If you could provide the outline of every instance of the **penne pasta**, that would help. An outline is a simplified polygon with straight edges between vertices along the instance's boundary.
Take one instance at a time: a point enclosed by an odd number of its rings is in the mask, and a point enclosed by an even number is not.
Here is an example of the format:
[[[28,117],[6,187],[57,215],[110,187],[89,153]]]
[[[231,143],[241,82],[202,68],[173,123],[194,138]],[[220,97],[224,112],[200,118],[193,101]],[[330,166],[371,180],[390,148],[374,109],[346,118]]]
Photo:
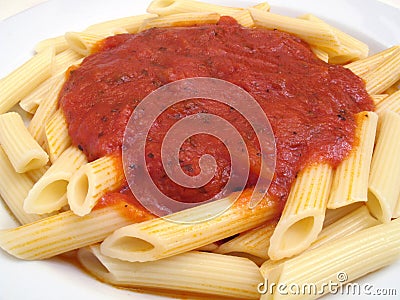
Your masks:
[[[63,113],[59,108],[45,125],[45,146],[49,155],[51,163],[54,163],[60,156],[71,144],[71,139],[68,133],[68,127]]]
[[[107,35],[96,34],[84,32],[68,32],[65,34],[65,38],[70,48],[77,53],[81,55],[86,56],[90,54],[97,43],[104,39]]]
[[[290,259],[275,267],[266,269],[262,267],[261,269],[265,279],[264,283],[261,287],[263,292],[261,299],[271,299],[272,295],[268,291],[269,286],[264,286],[273,283],[277,285],[282,284],[289,286],[294,283],[299,287],[312,283],[318,293],[292,293],[285,295],[277,293],[273,295],[273,299],[282,299],[288,296],[292,299],[315,299],[329,292],[326,283],[331,282],[337,284],[337,287],[354,280],[364,275],[388,265],[400,256],[400,219],[396,219],[386,224],[377,225],[339,239],[327,243],[317,248],[305,252],[294,258]]]
[[[127,287],[154,288],[179,291],[192,292],[210,295],[217,295],[230,297],[234,297],[240,299],[257,299],[259,295],[257,291],[257,285],[263,280],[257,266],[248,259],[239,257],[194,251],[155,261],[141,263],[123,261],[103,255],[100,250],[99,246],[95,245],[78,250],[78,258],[82,265],[91,273],[100,279],[115,285]]]
[[[368,186],[368,181],[373,150],[375,140],[375,136],[378,119],[378,115],[373,112],[361,112],[356,115],[357,128],[355,134],[358,143],[347,158],[341,162],[334,172],[331,191],[327,207],[331,209],[349,205],[355,202],[367,202]]]
[[[344,66],[345,67],[349,69],[354,73],[357,75],[362,77],[373,70],[380,64],[389,57],[396,51],[400,48],[400,46],[394,46],[392,47],[387,49],[376,54],[363,59],[352,62]]]
[[[397,184],[400,180],[400,156],[396,155],[400,152],[400,115],[391,111],[387,111],[382,114],[381,119],[380,131],[376,143],[375,149],[372,160],[369,181],[369,188],[367,205],[370,210],[372,215],[382,222],[389,222],[392,218],[395,207],[400,194],[400,185]]]
[[[31,213],[35,213],[39,214],[52,212],[60,209],[67,204],[67,185],[73,173],[81,166],[87,162],[83,153],[78,149],[72,146],[65,150],[64,152],[60,157],[33,186],[25,200],[24,205],[24,210]]]
[[[57,109],[58,103],[58,95],[64,83],[64,74],[60,74],[54,79],[53,84],[38,108],[35,114],[29,124],[28,129],[33,137],[40,145],[44,145],[45,141],[45,126]]]
[[[151,19],[144,21],[142,25],[137,32],[140,32],[151,28],[158,27],[156,28],[163,27],[181,27],[194,25],[199,24],[214,24],[218,22],[220,18],[220,15],[216,13],[202,12],[198,12],[194,13],[183,13],[171,15],[168,15]]]
[[[371,95],[371,97],[373,100],[375,105],[377,105],[377,110],[379,106],[382,101],[386,99],[389,95],[387,94],[379,94],[377,95]]]
[[[366,83],[366,89],[369,94],[378,94],[383,92],[397,82],[400,78],[400,48],[397,48],[394,52],[379,64],[376,68],[362,76]]]
[[[28,131],[20,115],[14,112],[10,112],[5,114],[0,115],[0,128],[2,128],[0,132],[0,143],[17,173],[22,173],[45,166],[49,159],[47,154],[33,138]]]
[[[253,228],[267,221],[275,218],[280,213],[276,203],[266,198],[252,210],[248,207],[247,201],[251,195],[251,190],[243,193],[237,202],[233,204],[233,196],[189,209],[170,215],[168,221],[160,218],[122,228],[116,231],[102,243],[101,248],[103,254],[116,258],[129,261],[151,261],[171,256],[195,249],[221,239],[228,237],[245,230]],[[210,212],[222,211],[228,206],[232,206],[223,213],[216,217],[209,219]],[[189,219],[192,223],[186,224],[181,222]],[[172,223],[171,220],[178,220]]]
[[[268,252],[269,257],[274,260],[292,256],[305,250],[317,237],[323,226],[325,211],[331,186],[332,177],[333,171],[332,167],[326,164],[319,164],[310,166],[303,170],[298,176],[292,187],[284,209],[274,232],[270,240],[270,246]]]
[[[124,212],[129,209],[126,203],[122,202],[116,202],[115,204],[95,210],[90,214],[84,217],[76,216],[72,211],[66,211],[32,223],[12,229],[4,230],[0,230],[0,247],[11,255],[26,260],[44,259],[79,248],[96,243],[101,241],[116,229],[135,222],[134,214],[130,216]],[[143,217],[138,213],[138,217],[136,221],[141,221]]]
[[[329,59],[329,54],[321,49],[316,47],[311,47],[311,49],[316,56],[321,60],[327,63],[328,63]]]
[[[264,11],[270,11],[270,6],[267,2],[263,2],[252,6],[250,7]]]
[[[25,173],[33,182],[34,183],[36,183],[46,172],[50,167],[51,166],[47,165],[41,168],[36,169]]]
[[[386,111],[392,111],[398,113],[400,113],[400,91],[397,91],[383,100],[384,101],[379,102],[377,106],[376,111],[379,115],[381,115]]]
[[[263,259],[265,260],[269,258],[268,254],[268,250],[270,242],[270,238],[274,232],[277,222],[278,221],[273,220],[253,229],[249,230],[250,231],[240,233],[238,236],[219,246],[217,250],[213,252],[224,254],[230,254],[235,253],[236,256],[239,253],[249,254]]]
[[[55,56],[53,70],[53,74],[58,74],[62,72],[65,73],[65,72],[71,65],[78,64],[80,59],[82,58],[82,55],[76,51],[71,47],[69,47],[73,49],[68,49],[60,53]]]
[[[2,147],[0,145],[0,167],[1,171],[0,178],[0,195],[7,205],[10,210],[18,221],[22,224],[33,222],[42,218],[39,215],[26,213],[23,207],[23,203],[29,191],[33,186],[33,182],[28,175],[24,174],[17,173],[14,169]]]
[[[65,40],[64,36],[60,36],[52,38],[51,38],[40,41],[35,47],[35,51],[38,53],[46,50],[52,48],[54,48],[55,52],[55,54],[57,54],[64,51],[68,49],[68,45],[66,41]]]
[[[326,227],[335,222],[341,218],[349,214],[364,205],[364,203],[360,202],[356,202],[354,203],[349,205],[334,209],[327,209],[326,212],[323,227]]]
[[[42,82],[51,76],[54,54],[54,49],[48,49],[37,54],[27,62],[11,73],[0,81],[0,88],[1,92],[0,97],[0,114],[7,112],[10,109],[37,87]]]
[[[115,156],[105,156],[82,166],[71,178],[67,187],[67,195],[68,203],[71,209],[76,215],[83,216],[89,214],[90,212],[105,193],[115,190],[120,187],[124,180],[124,175],[120,158]]]

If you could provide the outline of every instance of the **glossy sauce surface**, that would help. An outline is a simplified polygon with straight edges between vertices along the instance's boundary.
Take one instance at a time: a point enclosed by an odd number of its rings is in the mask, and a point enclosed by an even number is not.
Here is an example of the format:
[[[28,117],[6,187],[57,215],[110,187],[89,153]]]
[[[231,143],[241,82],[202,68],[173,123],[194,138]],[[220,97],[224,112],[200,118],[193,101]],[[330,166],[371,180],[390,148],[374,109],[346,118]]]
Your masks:
[[[355,121],[354,113],[375,108],[365,89],[363,81],[347,69],[322,62],[311,52],[308,45],[299,39],[283,32],[241,27],[230,17],[222,17],[218,24],[181,28],[166,28],[152,29],[136,34],[125,34],[107,38],[98,47],[95,53],[86,58],[79,67],[71,71],[60,95],[60,105],[64,112],[69,126],[69,132],[74,144],[84,151],[90,161],[108,154],[120,155],[124,130],[131,114],[139,102],[148,94],[163,85],[181,79],[195,77],[213,77],[231,82],[243,88],[255,98],[269,119],[276,139],[277,155],[276,171],[269,192],[273,199],[284,203],[294,180],[301,169],[312,163],[327,162],[336,167],[351,150],[354,142]],[[218,166],[214,178],[205,186],[195,189],[181,187],[169,179],[161,164],[161,145],[164,135],[173,124],[184,117],[201,112],[205,112],[221,116],[237,128],[245,140],[250,156],[250,172],[247,186],[252,187],[257,180],[260,161],[258,141],[250,125],[240,113],[226,105],[205,99],[192,99],[178,104],[166,110],[153,125],[148,137],[145,152],[148,171],[155,183],[163,193],[179,201],[199,202],[210,198],[221,190],[228,180],[230,172],[229,153],[221,141],[209,135],[198,134],[185,141],[179,152],[179,160],[184,173],[193,176],[200,172],[198,161],[203,154],[210,154],[215,158]],[[124,185],[120,192],[129,198],[133,197]]]

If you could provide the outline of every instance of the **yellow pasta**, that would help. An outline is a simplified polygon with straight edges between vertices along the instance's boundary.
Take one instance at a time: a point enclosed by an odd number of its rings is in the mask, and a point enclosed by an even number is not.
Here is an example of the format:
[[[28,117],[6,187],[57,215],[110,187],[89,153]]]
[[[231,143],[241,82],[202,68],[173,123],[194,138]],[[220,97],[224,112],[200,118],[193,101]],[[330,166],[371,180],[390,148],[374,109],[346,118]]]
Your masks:
[[[41,217],[35,214],[30,214],[24,211],[23,207],[23,203],[29,191],[33,186],[33,182],[28,175],[24,174],[17,173],[14,169],[2,147],[0,145],[0,162],[1,176],[0,185],[0,195],[7,205],[10,210],[18,221],[22,224],[29,223],[40,219]]]
[[[116,229],[135,222],[122,212],[126,209],[126,204],[119,202],[119,203],[103,208],[95,210],[90,214],[84,217],[80,217],[69,211],[64,212],[14,229],[0,230],[0,247],[12,255],[19,258],[27,260],[44,259],[79,248],[96,243],[101,241]]]
[[[329,54],[321,49],[316,47],[311,47],[312,52],[320,59],[323,61],[328,63],[329,59]]]
[[[377,105],[377,110],[379,106],[381,102],[382,102],[390,95],[386,94],[379,94],[377,95],[371,95],[372,100],[373,100],[375,105]]]
[[[279,212],[278,211],[275,203],[266,198],[253,209],[248,208],[247,200],[251,193],[247,192],[233,205],[233,196],[216,201],[179,212],[169,216],[170,220],[165,220],[162,218],[152,220],[118,229],[101,244],[102,252],[106,255],[124,260],[133,261],[151,261],[167,257],[195,249],[213,242],[233,235],[242,231],[250,229],[276,217]],[[232,205],[228,210],[216,217],[209,219],[210,212],[221,211]],[[182,220],[190,220],[196,223],[182,224]],[[171,220],[176,220],[181,222],[171,222]]]
[[[172,27],[189,26],[197,24],[214,24],[218,22],[220,18],[220,15],[216,13],[200,12],[193,13],[183,13],[171,15],[168,15],[151,19],[144,21],[142,25],[138,31],[141,32],[141,31],[155,27]]]
[[[5,114],[0,115],[0,143],[11,162],[16,172],[22,173],[45,166],[49,159],[47,154],[33,138],[28,131],[20,115],[14,112],[10,112]]]
[[[383,114],[386,111],[391,111],[395,112],[400,113],[400,91],[397,91],[388,97],[383,100],[384,101],[379,102],[377,106],[376,111],[379,115]]]
[[[87,162],[83,153],[78,149],[72,146],[65,150],[59,158],[33,186],[24,202],[24,210],[31,213],[37,213],[39,214],[52,212],[58,210],[67,204],[67,185],[73,173],[81,166]]]
[[[317,237],[322,228],[323,224],[328,197],[330,191],[333,171],[331,166],[326,164],[310,165],[300,173],[292,187],[280,219],[274,232],[270,240],[270,246],[268,252],[269,257],[274,260],[292,256],[301,252],[307,248]]]
[[[400,180],[400,157],[398,154],[400,151],[400,115],[391,111],[387,111],[382,114],[381,119],[380,131],[376,143],[375,149],[372,160],[369,181],[369,188],[367,205],[373,215],[382,222],[389,222],[392,218],[395,207],[400,194],[400,186],[398,183]]]
[[[232,297],[240,299],[256,299],[260,296],[257,291],[257,285],[262,281],[262,277],[256,265],[248,259],[239,257],[218,254],[193,251],[156,261],[142,263],[134,262],[127,262],[105,256],[101,252],[98,246],[95,245],[79,250],[78,255],[78,259],[87,270],[100,279],[113,284],[126,287],[137,287],[152,288],[181,291],[200,293],[210,295],[216,295]]]
[[[2,79],[0,82],[0,88],[1,92],[0,97],[0,114],[7,112],[10,109],[37,87],[42,82],[51,76],[54,54],[54,49],[48,49],[37,54],[27,62]]]
[[[355,134],[355,136],[358,141],[358,145],[355,146],[349,156],[343,160],[334,172],[331,191],[327,207],[333,209],[351,204],[355,202],[367,202],[368,185],[368,181],[373,150],[378,117],[376,113],[372,112],[361,112],[356,115],[357,128]]]
[[[68,133],[68,127],[63,113],[59,108],[45,125],[45,145],[51,161],[53,164],[60,156],[71,144],[71,139]]]
[[[60,72],[64,72],[72,65],[80,63],[79,61],[82,57],[82,55],[78,53],[71,47],[73,49],[68,49],[60,53],[55,56],[53,70],[53,74],[59,74]]]
[[[339,286],[352,281],[364,275],[388,265],[400,256],[400,218],[385,224],[377,225],[339,239],[327,243],[317,248],[307,251],[292,259],[290,259],[264,273],[266,275],[264,284],[259,289],[266,292],[260,299],[286,299],[289,295],[291,299],[315,299],[330,291],[326,285],[329,281]],[[279,293],[271,295],[265,285],[275,283],[276,285],[283,284],[288,287],[292,284],[300,287],[312,283],[318,293],[290,293],[286,296]],[[266,269],[261,268],[263,272]]]
[[[334,209],[328,209],[326,210],[324,222],[323,227],[326,227],[335,222],[341,218],[349,214],[364,205],[366,205],[362,202],[356,202],[354,203],[349,205]]]
[[[45,166],[31,171],[24,173],[34,182],[32,183],[36,183],[46,172],[49,168],[51,166],[47,165]]]
[[[68,49],[68,45],[64,37],[65,36],[60,36],[52,38],[51,38],[40,41],[35,47],[35,51],[38,53],[46,50],[50,48],[54,48],[56,54]]]
[[[378,94],[384,92],[388,88],[397,82],[400,78],[400,48],[397,48],[393,53],[379,64],[376,68],[362,76],[366,83],[366,90],[371,94]]]
[[[118,188],[124,180],[124,174],[121,172],[122,166],[117,157],[113,156],[105,156],[84,165],[72,176],[67,187],[67,197],[69,205],[72,211],[79,216],[83,216],[89,213],[105,193],[112,191]]]
[[[90,54],[94,47],[99,41],[103,40],[106,36],[106,35],[95,34],[83,32],[68,32],[65,34],[65,38],[68,43],[69,47],[77,53],[82,54],[80,55],[86,56]]]
[[[263,2],[252,6],[250,7],[264,11],[270,11],[270,6],[267,2]]]

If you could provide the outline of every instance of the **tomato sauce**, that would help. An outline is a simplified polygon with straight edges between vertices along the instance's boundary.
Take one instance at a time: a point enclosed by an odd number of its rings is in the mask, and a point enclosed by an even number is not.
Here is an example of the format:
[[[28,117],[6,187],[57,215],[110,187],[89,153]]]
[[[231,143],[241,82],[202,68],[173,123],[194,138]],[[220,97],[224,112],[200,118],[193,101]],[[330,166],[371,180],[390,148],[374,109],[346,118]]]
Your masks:
[[[66,117],[72,141],[92,160],[108,154],[120,155],[124,130],[131,114],[140,101],[151,92],[161,86],[179,79],[202,76],[222,79],[242,87],[256,99],[269,119],[276,139],[277,155],[276,171],[268,193],[276,200],[284,203],[294,180],[301,169],[312,163],[327,162],[336,167],[350,152],[354,142],[355,114],[361,111],[374,109],[373,103],[366,91],[364,82],[350,71],[340,66],[327,64],[316,57],[305,42],[284,32],[242,27],[229,17],[222,17],[218,24],[179,28],[155,28],[136,34],[123,34],[107,38],[99,44],[95,52],[86,58],[78,68],[72,70],[60,94],[59,103]],[[247,186],[253,186],[257,179],[260,161],[258,140],[249,123],[236,111],[227,105],[204,99],[192,99],[175,105],[164,112],[151,127],[146,146],[146,163],[151,177],[162,192],[176,200],[190,202],[209,199],[224,187],[229,177],[230,167],[229,153],[221,141],[209,135],[198,134],[185,141],[179,152],[179,161],[184,172],[193,176],[199,174],[198,158],[207,153],[216,159],[217,169],[214,178],[203,187],[194,189],[179,186],[169,179],[161,164],[161,145],[164,135],[173,124],[184,117],[201,112],[219,115],[236,127],[245,140],[250,156],[250,172]],[[127,195],[126,186],[120,191]]]

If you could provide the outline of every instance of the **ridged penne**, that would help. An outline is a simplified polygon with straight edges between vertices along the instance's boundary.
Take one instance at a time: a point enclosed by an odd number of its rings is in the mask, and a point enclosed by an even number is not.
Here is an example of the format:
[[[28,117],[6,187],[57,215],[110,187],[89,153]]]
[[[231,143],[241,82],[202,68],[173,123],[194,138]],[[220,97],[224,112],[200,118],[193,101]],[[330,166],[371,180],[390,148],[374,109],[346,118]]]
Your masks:
[[[379,94],[375,95],[371,95],[371,97],[374,103],[377,107],[378,108],[380,103],[384,101],[389,95],[387,94]]]
[[[253,209],[249,209],[247,201],[251,195],[251,191],[245,191],[235,203],[233,203],[234,196],[229,197],[203,205],[188,209],[168,216],[169,220],[160,218],[122,228],[116,231],[102,243],[101,247],[104,254],[112,257],[130,261],[151,261],[171,256],[201,247],[210,243],[233,235],[238,233],[255,227],[267,221],[275,218],[279,213],[278,205],[276,202],[266,198]],[[213,218],[209,218],[211,212],[217,211],[223,211],[225,212]],[[182,223],[182,220],[190,220],[193,222],[188,224]],[[224,211],[226,207],[230,207],[228,210]]]
[[[51,166],[47,165],[45,166],[31,171],[24,173],[34,182],[32,183],[36,183],[47,171],[50,167]]]
[[[328,63],[329,59],[329,57],[328,53],[321,49],[316,47],[311,47],[312,52],[321,60],[327,63]]]
[[[278,221],[273,220],[251,230],[241,233],[236,237],[221,245],[214,252],[223,254],[240,253],[246,253],[258,257],[265,259],[269,258],[268,254],[268,250],[270,242],[270,238],[272,235]]]
[[[65,72],[71,65],[78,64],[80,59],[83,58],[81,57],[83,56],[73,49],[68,49],[56,55],[54,61],[53,70],[53,74],[58,74],[62,72]]]
[[[57,37],[49,38],[41,41],[35,45],[35,50],[37,53],[41,52],[50,48],[54,48],[56,54],[68,49],[68,45],[66,41],[65,40],[64,36],[59,36]]]
[[[290,299],[315,299],[330,291],[326,286],[327,282],[331,282],[339,286],[352,281],[364,275],[388,265],[400,256],[400,219],[396,219],[386,224],[382,224],[368,228],[342,238],[331,241],[317,248],[307,251],[272,268],[266,268],[262,266],[261,270],[265,280],[264,286],[259,289],[267,292],[262,295],[261,299],[272,299],[272,296],[265,285],[273,283],[277,285],[284,284],[288,286],[295,284],[300,287],[312,283],[320,293],[291,293],[284,295],[277,293],[273,294],[273,299],[287,299],[290,295]]]
[[[400,156],[397,154],[400,153],[400,115],[391,111],[385,111],[380,118],[381,123],[372,160],[369,181],[369,188],[367,205],[373,215],[382,222],[390,222],[400,194],[400,165]]]
[[[49,155],[51,163],[54,163],[60,156],[71,144],[71,139],[68,133],[68,126],[64,115],[62,111],[58,109],[45,125],[45,146]]]
[[[324,222],[323,227],[326,227],[335,222],[346,215],[347,215],[357,209],[364,205],[366,205],[362,202],[356,202],[354,203],[349,205],[334,209],[328,209],[326,210]]]
[[[384,113],[386,111],[392,111],[398,113],[400,113],[400,91],[398,91],[389,96],[379,103],[378,104],[376,108],[376,112],[380,115]]]
[[[362,77],[366,83],[366,89],[369,94],[378,94],[383,92],[398,81],[400,78],[400,48],[397,48],[393,53],[382,61],[376,68],[362,76]]]
[[[130,33],[136,33],[144,21],[148,19],[157,17],[157,14],[143,14],[141,15],[133,16],[116,19],[95,24],[90,26],[83,31],[90,33],[101,35],[108,35],[113,32],[117,29],[123,29]]]
[[[264,2],[251,6],[252,8],[257,9],[264,11],[270,11],[270,6],[267,2]]]
[[[65,38],[70,48],[75,52],[80,54],[81,55],[86,56],[90,54],[97,43],[104,39],[107,36],[105,35],[96,34],[84,32],[68,32],[65,34]]]
[[[312,45],[320,47],[330,55],[330,52],[337,53],[342,46],[339,40],[330,26],[323,23],[318,23],[306,20],[297,19],[279,15],[253,8],[249,8],[249,9],[254,20],[255,25],[262,28],[271,29],[276,29],[290,33],[302,39]]]
[[[15,172],[15,171],[2,147],[0,145],[0,167],[2,176],[2,180],[0,180],[0,193],[1,197],[5,202],[10,210],[16,218],[21,224],[31,223],[42,218],[39,215],[26,213],[23,207],[23,203],[29,191],[33,186],[33,181],[26,174],[22,174]]]
[[[343,67],[345,67],[349,69],[354,73],[359,76],[362,76],[369,72],[373,70],[386,59],[390,56],[398,49],[400,49],[400,46],[394,46],[390,48],[389,48],[374,55],[368,57],[348,64]]]
[[[199,12],[192,13],[181,13],[172,15],[168,15],[150,19],[145,20],[141,26],[138,31],[139,32],[155,27],[159,28],[160,27],[182,27],[194,25],[199,24],[215,24],[219,21],[220,17],[219,13]]]
[[[37,54],[24,64],[5,77],[0,82],[0,114],[5,113],[37,87],[42,82],[51,76],[54,56],[54,49],[48,49]]]
[[[358,144],[354,146],[349,156],[344,159],[335,170],[333,178],[331,191],[327,207],[333,209],[351,204],[355,202],[367,202],[368,186],[368,181],[377,125],[378,119],[378,115],[373,112],[361,112],[356,115],[357,128],[355,134],[355,139],[358,140]]]
[[[94,210],[92,213],[84,217],[76,216],[73,212],[69,211],[63,212],[29,224],[12,229],[4,230],[0,230],[0,247],[6,251],[11,255],[25,260],[44,259],[79,248],[87,246],[101,241],[116,229],[135,222],[135,219],[132,219],[124,213],[127,204],[123,202],[119,202],[103,208]]]
[[[58,210],[68,203],[67,200],[67,185],[73,173],[81,166],[87,162],[86,158],[82,151],[72,146],[65,150],[59,158],[33,186],[25,200],[24,205],[25,211],[32,213],[37,213],[39,214],[52,212]]]
[[[257,299],[259,295],[257,291],[257,285],[262,281],[262,277],[256,265],[248,259],[239,257],[194,251],[155,261],[141,263],[137,262],[129,262],[123,261],[103,255],[100,250],[98,244],[78,250],[78,258],[81,264],[91,273],[100,279],[115,285],[126,287],[154,288],[198,293],[202,294],[226,296],[241,299]]]
[[[116,189],[124,182],[124,175],[120,158],[116,156],[105,156],[84,165],[80,167],[78,171],[74,173],[69,182],[67,188],[67,197],[69,205],[72,211],[79,216],[83,216],[89,213],[97,203],[102,196],[106,193]]]
[[[274,260],[292,256],[305,250],[317,237],[322,228],[325,214],[326,207],[330,190],[333,172],[333,168],[327,164],[312,165],[303,170],[298,176],[292,187],[280,219],[270,240],[270,246],[268,252],[269,257]]]
[[[49,159],[48,155],[33,138],[28,131],[20,115],[14,112],[11,112],[0,115],[0,143],[17,173],[22,173],[45,166]]]
[[[28,129],[31,134],[34,138],[40,145],[44,145],[45,141],[45,125],[50,119],[57,109],[58,103],[58,96],[61,89],[64,83],[65,79],[65,74],[59,74],[54,80],[52,85],[49,91],[44,98],[38,108],[35,114],[29,124]]]

